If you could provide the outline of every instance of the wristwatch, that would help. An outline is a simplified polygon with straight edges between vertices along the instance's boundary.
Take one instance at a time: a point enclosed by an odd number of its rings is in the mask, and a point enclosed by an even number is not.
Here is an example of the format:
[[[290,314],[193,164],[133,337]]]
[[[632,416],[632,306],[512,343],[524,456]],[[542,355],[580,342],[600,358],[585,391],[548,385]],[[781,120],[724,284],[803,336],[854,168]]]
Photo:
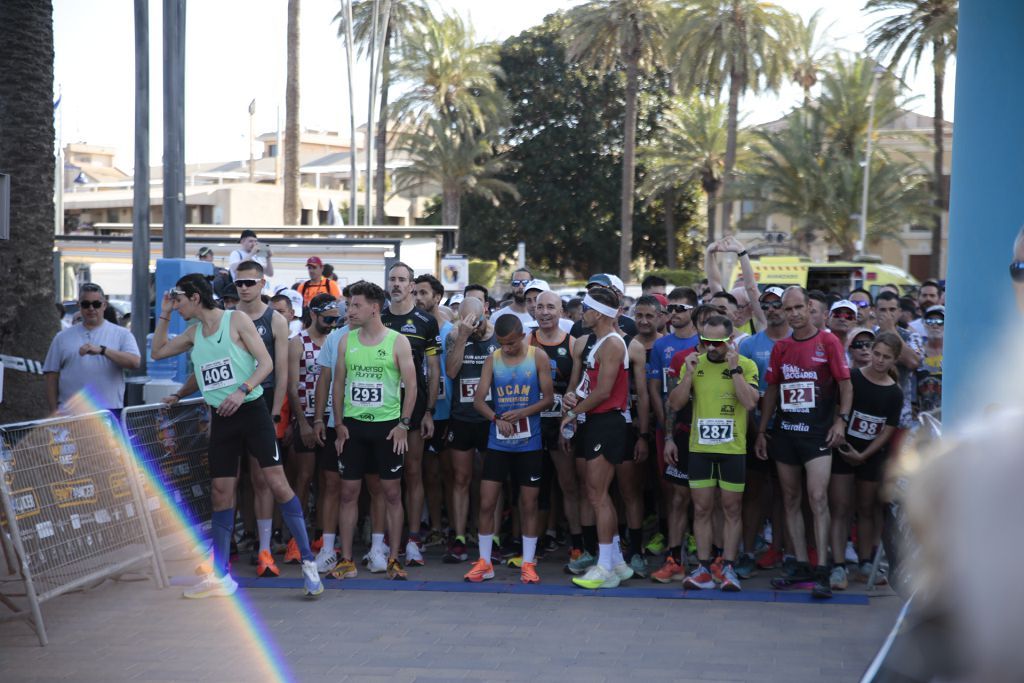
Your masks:
[[[740,258],[748,255],[748,251],[746,250],[742,250],[744,251],[737,252],[737,257]]]
[[[106,355],[107,347],[103,345],[101,345],[99,355],[104,356]]]
[[[401,417],[399,421],[399,427],[407,431],[411,430],[411,419],[407,417]]]
[[[240,384],[239,389],[244,395],[248,395],[252,390],[252,388],[246,383],[244,382]]]
[[[737,367],[730,370],[729,369],[729,374],[732,376],[739,375],[737,374],[742,375],[743,371],[742,367]]]
[[[847,413],[839,413],[839,415],[838,415],[844,422],[848,424],[850,421],[850,415]]]
[[[571,419],[575,419],[579,416],[578,415],[575,411],[570,409],[566,412],[566,416],[570,418]]]

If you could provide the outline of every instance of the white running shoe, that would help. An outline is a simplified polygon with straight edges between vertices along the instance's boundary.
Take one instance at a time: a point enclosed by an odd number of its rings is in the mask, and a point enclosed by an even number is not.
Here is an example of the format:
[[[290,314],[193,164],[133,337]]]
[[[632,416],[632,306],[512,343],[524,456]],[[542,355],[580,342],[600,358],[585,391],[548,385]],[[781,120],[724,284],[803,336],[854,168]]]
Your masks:
[[[193,599],[202,599],[212,597],[229,597],[237,591],[238,585],[231,577],[229,573],[218,579],[215,574],[211,573],[204,576],[200,582],[192,586],[187,587],[183,592],[183,597]]]
[[[376,552],[372,550],[365,556],[367,569],[372,573],[380,573],[386,571],[387,567],[387,561],[388,555],[384,552]]]
[[[307,560],[302,562],[302,571],[304,583],[304,589],[306,597],[312,597],[317,596],[323,592],[324,588],[318,571],[317,562]]]
[[[320,574],[325,574],[333,570],[337,564],[337,556],[333,548],[322,547],[315,559],[317,570]]]
[[[852,542],[853,541],[848,541],[846,546],[844,555],[846,563],[855,565],[859,563],[859,557],[857,551]]]
[[[424,566],[425,562],[418,544],[414,541],[410,540],[407,544],[406,549],[406,566]]]
[[[572,582],[579,587],[589,589],[608,589],[620,586],[620,580],[615,572],[609,572],[597,563],[589,568],[583,576],[573,577]]]
[[[634,573],[633,569],[624,560],[617,563],[613,568],[613,572],[618,578],[620,582],[627,580],[633,577]]]

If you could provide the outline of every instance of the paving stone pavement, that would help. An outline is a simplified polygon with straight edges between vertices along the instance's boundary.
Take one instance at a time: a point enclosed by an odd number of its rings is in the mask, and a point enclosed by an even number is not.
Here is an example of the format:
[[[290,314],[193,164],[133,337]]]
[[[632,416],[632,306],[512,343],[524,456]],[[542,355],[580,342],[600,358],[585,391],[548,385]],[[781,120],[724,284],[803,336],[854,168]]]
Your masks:
[[[856,681],[886,637],[901,603],[888,589],[873,593],[867,606],[700,600],[608,599],[574,596],[359,590],[326,590],[318,600],[305,600],[298,588],[241,589],[239,600],[184,601],[179,586],[157,591],[149,580],[107,582],[91,590],[62,596],[42,606],[51,645],[42,648],[25,622],[0,622],[0,681],[268,681],[280,674],[287,680],[371,681],[518,680],[596,681],[629,680],[801,682]],[[428,567],[410,569],[411,580],[456,581],[469,565],[442,565],[438,550],[427,554]],[[543,581],[562,584],[569,582],[554,558],[541,562],[539,569]],[[168,571],[179,578],[191,575],[195,561],[170,561]],[[767,589],[767,575],[744,583],[745,590]],[[518,572],[499,568],[496,581],[515,581]],[[298,578],[298,567],[281,565],[282,577]],[[246,623],[259,625],[265,636],[254,636]],[[281,665],[274,668],[263,653],[272,652]],[[250,566],[236,566],[238,575],[252,575]],[[679,583],[657,589],[678,593]],[[653,588],[650,581],[628,583]]]

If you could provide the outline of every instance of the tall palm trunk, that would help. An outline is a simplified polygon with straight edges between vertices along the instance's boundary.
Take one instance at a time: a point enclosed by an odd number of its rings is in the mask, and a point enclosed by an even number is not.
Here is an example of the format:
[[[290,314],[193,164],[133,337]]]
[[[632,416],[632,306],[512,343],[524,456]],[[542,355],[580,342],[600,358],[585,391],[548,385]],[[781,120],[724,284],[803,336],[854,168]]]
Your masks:
[[[727,142],[723,178],[721,186],[716,194],[723,195],[725,189],[733,182],[738,130],[738,104],[745,80],[745,75],[734,70],[730,74],[730,82],[727,118]],[[723,235],[730,232],[732,219],[732,202],[727,200],[723,203],[722,212],[722,225]],[[714,232],[712,228],[711,238],[714,239]]]
[[[382,52],[381,89],[380,113],[377,126],[376,143],[377,164],[374,183],[375,203],[374,224],[382,226],[385,222],[384,208],[386,187],[387,129],[388,114],[387,110],[391,62],[390,57],[390,45],[392,33],[390,17],[385,34],[384,45]]]
[[[300,0],[288,0],[287,39],[286,114],[284,148],[284,198],[283,221],[284,225],[299,225],[301,216],[301,207],[299,201],[300,174],[299,169],[300,128],[299,121],[299,29]]]
[[[663,199],[664,223],[666,242],[666,265],[668,269],[673,269],[677,268],[677,250],[675,216],[675,209],[677,194],[675,188],[671,188],[665,192]]]
[[[718,192],[714,190],[706,191],[707,210],[706,208],[707,222],[707,246],[710,246],[715,240],[715,224],[717,216],[717,200]]]
[[[0,301],[0,348],[4,354],[41,362],[51,339],[59,329],[54,303],[53,260],[54,230],[54,113],[52,95],[54,52],[52,6],[51,0],[3,0],[0,4],[0,119],[0,171],[11,175],[10,222],[10,240],[0,241],[0,270],[4,275],[5,295]],[[0,423],[39,418],[48,412],[41,375],[19,371],[8,365],[4,378],[5,401],[0,404]]]
[[[943,47],[937,42],[933,45],[934,53],[933,68],[934,90],[934,115],[933,128],[934,146],[933,169],[935,188],[934,204],[936,209],[931,238],[931,251],[930,274],[932,278],[940,278],[942,263],[942,217],[946,209],[945,188],[943,173],[944,149],[943,105],[942,97],[944,85],[945,63]]]
[[[635,169],[635,158],[639,67],[637,55],[627,55],[627,75],[625,105],[624,138],[622,178],[621,219],[621,237],[619,267],[619,275],[625,283],[630,281],[630,266],[632,258]]]
[[[445,225],[451,225],[458,226],[461,214],[461,193],[457,185],[457,181],[453,181],[444,185],[442,189],[442,223]]]

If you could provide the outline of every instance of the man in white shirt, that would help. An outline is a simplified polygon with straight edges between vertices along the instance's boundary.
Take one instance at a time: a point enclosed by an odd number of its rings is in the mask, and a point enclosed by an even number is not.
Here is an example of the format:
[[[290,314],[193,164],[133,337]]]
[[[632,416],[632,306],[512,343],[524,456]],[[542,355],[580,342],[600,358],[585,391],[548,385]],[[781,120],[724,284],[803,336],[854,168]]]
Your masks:
[[[513,272],[511,283],[512,303],[494,312],[490,317],[491,324],[495,323],[498,317],[507,313],[515,315],[522,321],[524,328],[534,320],[528,312],[526,305],[526,288],[533,280],[531,272],[525,268],[520,268]]]
[[[250,229],[242,230],[239,241],[239,248],[232,251],[229,257],[228,267],[231,273],[232,279],[237,279],[237,266],[244,261],[256,261],[262,266],[266,277],[271,278],[274,274],[274,268],[271,260],[272,254],[268,247],[259,243],[256,233]]]

